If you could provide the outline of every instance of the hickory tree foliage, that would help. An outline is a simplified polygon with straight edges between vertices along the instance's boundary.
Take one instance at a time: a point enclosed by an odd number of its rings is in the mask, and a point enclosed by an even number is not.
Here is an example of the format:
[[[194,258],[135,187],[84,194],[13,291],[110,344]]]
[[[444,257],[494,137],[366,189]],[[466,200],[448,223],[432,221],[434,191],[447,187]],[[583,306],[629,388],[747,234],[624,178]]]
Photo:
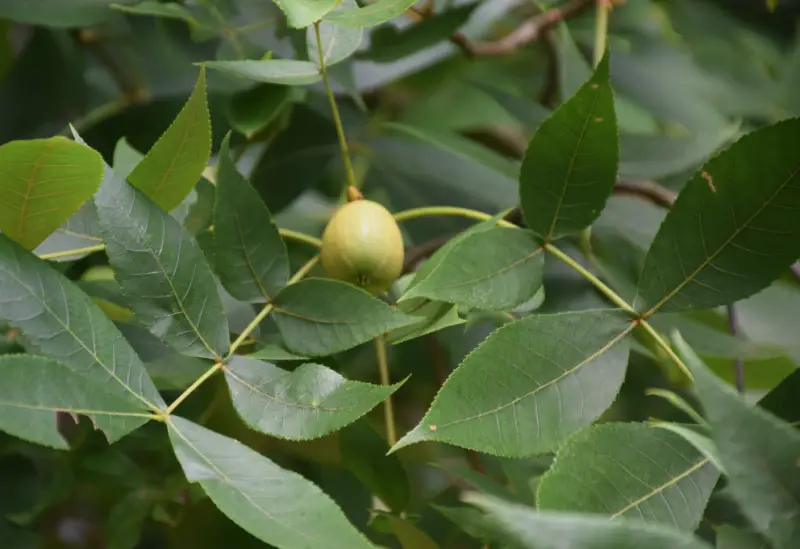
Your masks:
[[[502,2],[258,0],[5,0],[0,3],[0,113],[0,546],[9,549],[40,547],[358,549],[628,549],[791,549],[800,541],[799,375],[800,129],[797,71],[800,48],[781,24],[798,13],[789,1],[761,14],[728,11],[731,3],[569,1],[510,7]],[[320,234],[351,186],[390,209],[402,229],[405,248],[403,274],[379,295],[327,276],[318,263]]]

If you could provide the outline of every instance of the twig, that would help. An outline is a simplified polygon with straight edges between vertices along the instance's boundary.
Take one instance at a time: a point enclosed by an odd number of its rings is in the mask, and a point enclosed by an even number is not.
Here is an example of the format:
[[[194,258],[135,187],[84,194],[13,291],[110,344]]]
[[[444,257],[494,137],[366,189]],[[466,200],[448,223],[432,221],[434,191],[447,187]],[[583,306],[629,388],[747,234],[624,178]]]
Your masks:
[[[99,36],[96,32],[89,29],[83,29],[76,34],[77,41],[91,51],[104,66],[111,76],[116,84],[123,98],[124,103],[130,105],[143,102],[146,99],[147,91],[135,81],[111,53],[102,37]]]
[[[731,333],[738,340],[740,333],[738,318],[734,304],[728,304],[727,309],[728,322]],[[742,356],[737,356],[735,362],[736,388],[740,393],[744,392],[745,387],[744,380],[744,362]]]
[[[646,180],[636,180],[632,181],[618,181],[613,189],[613,193],[617,195],[631,195],[643,198],[657,205],[667,209],[671,208],[677,197],[676,193],[652,181]]]
[[[381,385],[385,387],[391,385],[388,362],[384,337],[382,335],[375,338],[376,354],[379,370]],[[391,394],[384,401],[384,411],[385,425],[388,443],[390,448],[394,447],[397,442],[396,426],[392,400]]]

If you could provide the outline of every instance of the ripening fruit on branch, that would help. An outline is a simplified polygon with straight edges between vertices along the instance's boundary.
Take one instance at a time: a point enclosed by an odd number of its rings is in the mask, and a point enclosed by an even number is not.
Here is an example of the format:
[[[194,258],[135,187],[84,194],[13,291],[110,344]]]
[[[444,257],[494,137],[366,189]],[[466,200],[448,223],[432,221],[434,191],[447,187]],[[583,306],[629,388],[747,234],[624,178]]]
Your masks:
[[[404,247],[401,233],[396,221],[388,210],[378,203],[362,199],[357,199],[344,205],[334,214],[323,233],[321,255],[321,264],[327,275],[332,278],[348,282],[362,287],[369,292],[375,295],[388,291],[393,281],[401,274],[404,258]]]

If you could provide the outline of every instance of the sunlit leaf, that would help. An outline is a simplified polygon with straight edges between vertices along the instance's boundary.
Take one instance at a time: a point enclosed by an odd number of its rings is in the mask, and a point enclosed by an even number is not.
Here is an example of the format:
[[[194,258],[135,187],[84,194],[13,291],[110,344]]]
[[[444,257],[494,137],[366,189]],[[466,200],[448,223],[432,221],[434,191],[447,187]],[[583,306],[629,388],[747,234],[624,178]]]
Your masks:
[[[541,479],[537,495],[538,508],[545,510],[602,514],[612,518],[623,517],[671,527],[691,532],[697,528],[712,490],[716,484],[719,474],[712,464],[690,444],[674,433],[643,424],[610,423],[587,428],[572,437],[559,449],[553,466]]]
[[[661,226],[648,252],[639,282],[640,308],[649,314],[657,310],[668,312],[713,307],[734,302],[757,292],[771,283],[800,256],[800,161],[791,140],[800,132],[800,119],[792,119],[749,133],[722,153],[712,159],[688,182]]]
[[[70,217],[89,199],[99,186],[103,177],[103,160],[99,153],[83,145],[59,136],[47,139],[38,139],[10,142],[0,146],[0,188],[3,198],[0,202],[0,230],[26,248],[33,249]]]
[[[275,310],[273,316],[290,351],[310,356],[328,355],[354,347],[392,329],[414,323],[415,319],[392,308],[363,290],[342,282],[325,279],[307,279],[283,288],[274,299]]]
[[[537,234],[548,240],[581,230],[597,219],[616,181],[618,152],[617,125],[610,82],[608,53],[598,66],[591,78],[568,100],[542,122],[528,145],[520,172],[520,200],[527,224]]]
[[[534,315],[503,326],[494,332],[471,353],[447,380],[421,422],[401,439],[393,450],[421,441],[439,441],[501,456],[518,457],[553,451],[570,433],[590,424],[611,405],[623,381],[628,359],[628,335],[633,326],[621,313],[611,310],[592,310],[579,312],[548,315]]]
[[[318,547],[334,549],[374,549],[371,543],[351,525],[339,507],[315,485],[297,473],[283,469],[238,441],[220,435],[180,417],[171,417],[169,424],[169,436],[178,459],[189,481],[199,483],[218,508],[234,522],[261,540],[279,549],[308,549]]]
[[[225,289],[234,297],[242,301],[255,302],[270,301],[287,282],[289,277],[289,264],[285,245],[269,211],[254,188],[238,171],[229,154],[229,139],[226,138],[220,151],[217,177],[216,200],[214,211],[214,252],[216,271]]]
[[[391,395],[401,385],[383,386],[348,380],[336,372],[322,365],[310,363],[304,364],[290,372],[279,368],[269,363],[242,357],[233,357],[226,365],[225,374],[234,407],[247,424],[257,430],[273,436],[294,440],[306,440],[320,437],[337,430],[361,417]]]

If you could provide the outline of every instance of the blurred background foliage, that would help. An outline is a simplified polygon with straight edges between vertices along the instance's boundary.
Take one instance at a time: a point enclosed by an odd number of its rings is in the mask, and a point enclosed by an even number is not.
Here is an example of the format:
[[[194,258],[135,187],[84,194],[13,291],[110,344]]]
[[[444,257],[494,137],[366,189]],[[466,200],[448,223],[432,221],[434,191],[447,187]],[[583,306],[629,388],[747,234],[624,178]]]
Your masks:
[[[541,33],[539,39],[496,55],[471,55],[465,43],[491,43],[558,2],[499,0],[424,0],[410,13],[366,32],[358,53],[330,69],[364,194],[396,210],[425,205],[460,205],[493,213],[516,205],[518,162],[539,122],[589,76],[595,12],[589,8]],[[643,256],[663,217],[663,207],[624,191],[625,184],[656,182],[675,192],[704,160],[744,132],[800,113],[800,0],[628,0],[615,6],[610,19],[611,69],[621,136],[620,187],[592,231],[591,244],[597,268],[622,296],[632,298]],[[182,2],[81,0],[0,0],[0,142],[65,134],[70,123],[116,168],[152,147],[191,93],[201,61],[272,58],[306,59],[306,30],[289,29],[280,10],[268,0],[187,0]],[[0,435],[0,547],[136,548],[265,546],[235,526],[184,479],[162,431],[150,424],[111,448],[87,421],[63,421],[75,450],[65,454]],[[472,517],[454,508],[460,488],[469,485],[532,504],[537,476],[549,465],[546,458],[511,460],[483,456],[442,445],[420,444],[387,459],[373,416],[331,436],[305,444],[282,441],[249,431],[234,413],[220,379],[205,384],[187,403],[186,416],[243,442],[314,481],[336,499],[356,526],[375,532],[386,546],[421,547],[415,525],[372,512],[371,491],[410,517],[443,548],[483,547],[472,531]],[[225,133],[233,129],[232,149],[281,226],[318,235],[339,199],[343,172],[330,112],[321,85],[295,87],[254,83],[207,71],[215,153]],[[757,397],[794,372],[800,360],[800,285],[790,276],[736,306],[740,335],[732,336],[724,311],[663,315],[653,321],[661,330],[677,326],[690,344],[721,376],[733,381],[736,361],[743,361],[746,387]],[[392,348],[391,365],[394,379],[414,375],[396,396],[401,433],[417,422],[445,377],[503,319],[487,315]],[[180,391],[206,367],[202,360],[176,356],[143,331],[129,325],[114,304],[120,295],[95,279],[104,259],[93,256],[58,264],[102,304],[142,356],[163,391]],[[670,366],[658,353],[641,344],[632,351],[628,379],[607,420],[682,419],[664,400],[644,395],[647,388],[673,387]],[[604,304],[593,288],[567,267],[548,262],[542,311],[579,310]],[[202,179],[188,200],[174,212],[203,243],[213,201],[213,184]],[[403,224],[410,248],[463,229],[466,221],[428,218]],[[373,348],[366,346],[332,357],[328,363],[352,379],[375,380]],[[254,317],[251,307],[227,300],[234,331]],[[20,351],[18,333],[1,329],[0,354]],[[295,267],[310,256],[305,246],[289,245]],[[726,513],[726,502],[719,498],[710,509]]]

